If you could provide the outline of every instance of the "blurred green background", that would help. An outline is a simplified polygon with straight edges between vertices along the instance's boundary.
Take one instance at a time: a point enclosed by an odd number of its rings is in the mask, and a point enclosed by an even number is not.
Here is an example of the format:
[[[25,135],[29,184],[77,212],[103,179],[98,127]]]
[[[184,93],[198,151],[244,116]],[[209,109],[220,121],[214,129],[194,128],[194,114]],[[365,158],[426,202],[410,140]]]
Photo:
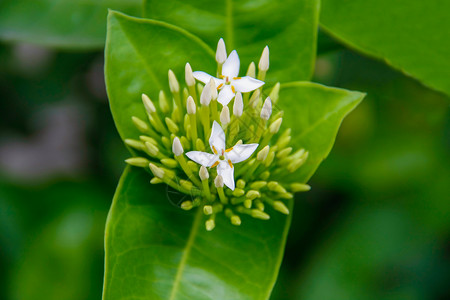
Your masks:
[[[450,124],[448,98],[393,70],[382,62],[369,59],[344,48],[320,33],[314,82],[367,92],[367,98],[343,123],[333,150],[311,181],[312,191],[298,197],[280,276],[271,299],[450,299],[450,159]],[[108,209],[127,154],[117,134],[109,111],[103,78],[103,55],[101,51],[76,52],[58,51],[23,43],[0,44],[0,292],[0,299],[100,299],[103,279],[103,231]]]

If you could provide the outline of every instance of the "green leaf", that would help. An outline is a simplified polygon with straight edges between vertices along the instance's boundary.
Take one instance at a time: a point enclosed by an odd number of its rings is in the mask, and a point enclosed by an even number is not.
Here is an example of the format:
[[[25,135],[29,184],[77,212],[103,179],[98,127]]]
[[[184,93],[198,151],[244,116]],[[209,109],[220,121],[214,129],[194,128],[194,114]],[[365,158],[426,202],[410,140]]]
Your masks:
[[[104,293],[104,300],[129,298],[172,299],[268,299],[277,276],[291,219],[268,208],[271,220],[265,221],[243,216],[242,225],[238,227],[231,225],[223,214],[217,214],[214,232],[207,232],[204,224],[206,220],[201,210],[185,212],[177,207],[186,195],[175,194],[164,185],[156,186],[149,184],[150,175],[139,169],[129,167],[125,170],[116,192],[107,222],[106,237],[106,263]],[[144,92],[156,101],[159,89],[168,90],[167,71],[170,67],[177,74],[184,74],[184,65],[188,60],[194,68],[211,73],[215,72],[214,52],[196,36],[173,25],[158,21],[134,18],[112,11],[108,19],[108,32],[105,56],[106,84],[112,112],[121,138],[136,138],[139,134],[130,120],[132,115],[146,118],[140,96]],[[283,105],[293,111],[298,111],[297,101],[311,108],[310,115],[303,113],[310,123],[300,120],[298,129],[305,130],[304,124],[308,125],[311,132],[325,135],[317,142],[311,142],[306,138],[297,140],[306,142],[301,145],[325,156],[331,146],[341,119],[360,99],[351,101],[350,96],[362,96],[362,94],[332,89],[309,83],[291,83],[281,90],[281,97],[288,99]],[[292,127],[297,116],[289,115],[291,120],[285,123]],[[288,207],[292,209],[292,200],[288,200]],[[307,168],[311,173],[315,166]],[[297,92],[306,94],[298,96]]]
[[[280,106],[284,111],[283,123],[285,127],[292,128],[292,143],[298,147],[309,151],[309,156],[306,162],[294,175],[288,178],[301,182],[306,182],[314,173],[320,164],[328,155],[334,143],[335,138],[340,125],[345,116],[349,113],[361,102],[365,95],[364,93],[329,87],[309,82],[292,82],[281,85],[280,94]]]
[[[184,28],[204,39],[214,50],[220,37],[225,39],[228,52],[234,49],[238,51],[241,61],[241,72],[245,72],[248,65],[252,60],[258,59],[255,63],[258,64],[259,57],[255,58],[255,54],[260,54],[265,46],[269,46],[271,54],[270,69],[268,73],[267,82],[272,83],[276,81],[307,80],[311,77],[314,65],[316,46],[319,4],[318,0],[261,1],[257,0],[235,1],[190,1],[168,0],[163,1],[148,0],[144,2],[144,16],[154,19],[166,21]]]
[[[91,0],[4,0],[0,2],[0,39],[13,42],[25,42],[60,48],[89,49],[97,48],[99,49],[104,47],[106,31],[106,18],[108,8],[120,10],[130,14],[141,15],[141,0],[135,0],[128,1],[106,0],[101,1]]]
[[[179,200],[172,200],[167,197],[172,194],[164,189],[153,186],[149,183],[150,175],[142,171],[128,168],[125,172],[117,190],[107,223],[106,242],[106,264],[104,294],[105,300],[139,297],[154,299],[267,299],[276,280],[291,217],[276,213],[268,222],[244,217],[241,227],[233,226],[222,214],[217,217],[217,225],[213,232],[205,231],[203,212],[184,212],[172,203],[178,204]],[[184,74],[184,63],[189,60],[191,64],[211,72],[215,69],[214,52],[193,35],[181,29],[162,22],[132,18],[112,11],[109,17],[106,53],[106,80],[111,109],[118,129],[123,139],[139,135],[132,124],[131,115],[145,117],[140,95],[143,91],[155,99],[160,88],[167,90],[167,71],[170,67],[178,74]],[[288,205],[292,209],[292,200]]]
[[[349,46],[368,55],[384,60],[394,67],[419,80],[430,87],[446,93],[450,95],[450,61],[447,56],[450,51],[450,41],[448,37],[448,28],[450,28],[450,20],[447,15],[450,8],[450,2],[445,0],[431,1],[418,1],[400,0],[396,1],[384,0],[354,0],[350,1],[334,0],[322,0],[321,24],[325,30]]]
[[[172,69],[175,74],[184,74],[184,69],[186,62],[190,62],[191,66],[204,70],[210,73],[214,73],[216,68],[213,51],[199,39],[185,30],[163,22],[129,17],[117,12],[110,12],[108,19],[108,30],[105,54],[105,72],[107,89],[111,110],[119,133],[123,139],[138,136],[139,133],[131,121],[133,115],[145,120],[146,116],[141,99],[141,94],[145,93],[156,102],[160,89],[169,91],[168,82],[168,70]],[[180,82],[184,81],[184,77],[178,78]]]
[[[106,230],[106,263],[104,293],[103,299],[107,300],[131,298],[152,299],[235,299],[268,299],[276,279],[284,250],[284,246],[290,222],[290,216],[274,213],[270,220],[264,221],[244,216],[241,227],[232,226],[223,214],[217,214],[217,225],[213,232],[207,232],[204,225],[206,219],[201,210],[186,212],[177,207],[170,201],[174,196],[163,187],[156,188],[148,183],[149,175],[143,171],[127,167],[119,183],[108,218]]]

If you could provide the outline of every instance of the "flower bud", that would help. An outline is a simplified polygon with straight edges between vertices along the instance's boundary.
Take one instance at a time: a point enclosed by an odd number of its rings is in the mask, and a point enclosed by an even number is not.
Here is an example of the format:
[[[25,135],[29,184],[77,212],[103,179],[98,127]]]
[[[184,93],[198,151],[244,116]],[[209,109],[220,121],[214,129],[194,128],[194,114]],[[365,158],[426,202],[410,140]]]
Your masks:
[[[170,91],[173,93],[178,93],[179,91],[179,84],[173,71],[171,70],[169,70],[168,73],[169,83]]]
[[[249,209],[251,208],[253,203],[252,200],[248,199],[245,199],[243,203],[244,207]]]
[[[185,189],[189,191],[192,190],[193,186],[193,183],[190,181],[181,179],[179,182],[181,186]]]
[[[248,68],[246,75],[250,77],[256,77],[256,67],[254,62],[251,62]]]
[[[242,116],[243,112],[243,101],[242,94],[239,92],[237,92],[235,96],[235,98],[233,108],[233,114],[237,117],[238,117]]]
[[[156,157],[158,155],[159,151],[158,147],[153,144],[149,142],[145,142],[145,146],[147,150],[150,155]]]
[[[278,133],[279,130],[282,122],[282,118],[279,118],[273,122],[272,123],[269,127],[269,130],[271,134],[275,134]]]
[[[268,214],[257,209],[252,209],[250,214],[251,214],[252,217],[259,219],[266,220],[270,219],[270,216]]]
[[[250,184],[250,188],[253,189],[258,190],[266,186],[267,184],[267,182],[265,181],[256,181]]]
[[[124,141],[126,145],[127,145],[133,148],[138,150],[142,150],[145,146],[141,141],[139,141],[132,139],[125,139]]]
[[[200,167],[199,176],[202,181],[205,180],[209,179],[209,173],[205,166],[202,166]]]
[[[216,188],[223,188],[224,185],[223,178],[221,175],[217,175],[214,181],[214,183]]]
[[[257,160],[262,161],[264,161],[268,155],[269,153],[270,148],[268,145],[266,146],[257,153]]]
[[[211,98],[211,91],[208,87],[203,88],[203,89],[201,93],[200,99],[200,103],[205,106],[208,106],[210,104]]]
[[[163,169],[158,167],[152,163],[149,164],[150,169],[155,177],[157,177],[161,179],[163,178],[165,173]]]
[[[289,213],[289,210],[283,202],[279,201],[274,201],[273,206],[274,209],[286,215],[290,214]]]
[[[215,227],[215,223],[214,219],[210,219],[205,222],[205,226],[207,231],[212,231]]]
[[[265,207],[263,203],[261,201],[257,200],[256,199],[255,204],[256,208],[259,210],[264,211]]]
[[[243,179],[239,179],[238,181],[237,179],[236,185],[237,187],[242,189],[245,188],[246,184],[246,183]]]
[[[167,117],[165,118],[165,122],[168,128],[171,133],[176,134],[179,130],[178,125],[171,119]]]
[[[187,113],[192,115],[196,113],[196,106],[194,101],[192,97],[193,96],[189,96],[187,99],[186,110],[187,108]]]
[[[163,90],[160,90],[159,95],[159,105],[160,107],[162,112],[166,114],[170,111],[170,108],[169,103],[165,95]]]
[[[187,201],[183,201],[185,202],[181,203],[181,208],[184,210],[191,210],[193,208],[193,204],[191,200],[190,202],[189,200]]]
[[[263,50],[258,66],[259,70],[262,71],[267,71],[269,68],[269,49],[267,45]]]
[[[137,117],[133,116],[132,117],[132,121],[138,130],[145,133],[149,128],[146,122],[143,121]]]
[[[213,207],[210,205],[204,205],[203,210],[204,214],[207,215],[212,215],[213,213]]]
[[[268,180],[270,176],[270,172],[269,171],[265,171],[260,174],[260,178],[263,180]]]
[[[184,150],[178,137],[175,137],[173,141],[172,148],[172,152],[176,155],[174,156],[179,156],[183,154],[184,152]]]
[[[256,108],[260,102],[260,94],[261,94],[259,89],[255,90],[249,100],[249,104],[252,108]]]
[[[270,181],[267,186],[269,189],[269,190],[280,193],[284,193],[288,192],[284,189],[285,188],[278,183],[279,182],[274,181]]]
[[[265,120],[266,121],[269,119],[272,113],[272,103],[270,97],[267,97],[264,102],[263,107],[262,107],[260,115],[261,119]]]
[[[153,138],[148,136],[142,135],[140,136],[139,137],[142,142],[149,142],[155,145],[158,145],[158,142]]]
[[[156,111],[156,109],[153,103],[150,99],[146,94],[142,94],[142,100],[145,108],[149,114],[155,113]]]
[[[218,94],[215,82],[213,78],[211,78],[208,84],[209,90],[210,88],[211,95],[211,99],[213,100],[217,100],[218,96]]]
[[[187,86],[189,86],[190,87],[195,85],[195,78],[194,78],[192,69],[189,63],[186,63],[185,68],[185,79]]]
[[[307,184],[297,183],[293,183],[292,182],[291,187],[292,192],[303,192],[311,190],[311,186],[310,186]]]
[[[199,138],[197,138],[196,143],[196,150],[201,151],[205,151],[205,146],[203,141]]]
[[[233,225],[237,226],[241,225],[241,220],[239,216],[235,215],[234,215],[232,216],[231,216],[230,220]]]
[[[247,192],[246,197],[247,199],[251,200],[261,197],[261,195],[259,191],[255,190],[251,190]]]
[[[150,161],[145,158],[141,157],[133,157],[125,160],[126,163],[133,166],[140,167],[147,167],[150,162]]]
[[[217,46],[216,55],[216,60],[219,64],[223,64],[226,60],[227,58],[227,54],[225,44],[223,39],[221,37],[220,39]]]
[[[220,120],[222,124],[223,125],[228,125],[226,124],[230,123],[230,114],[228,106],[223,106],[223,108],[220,115]]]
[[[244,195],[245,194],[245,190],[244,190],[240,188],[235,188],[235,189],[232,193],[232,195],[236,197],[240,197]]]
[[[272,100],[274,104],[275,103],[278,101],[280,88],[280,82],[277,82],[273,88],[272,89],[269,95],[269,96]]]
[[[166,166],[170,168],[176,168],[178,166],[178,162],[176,160],[169,158],[163,158],[162,160],[161,158],[161,163]]]

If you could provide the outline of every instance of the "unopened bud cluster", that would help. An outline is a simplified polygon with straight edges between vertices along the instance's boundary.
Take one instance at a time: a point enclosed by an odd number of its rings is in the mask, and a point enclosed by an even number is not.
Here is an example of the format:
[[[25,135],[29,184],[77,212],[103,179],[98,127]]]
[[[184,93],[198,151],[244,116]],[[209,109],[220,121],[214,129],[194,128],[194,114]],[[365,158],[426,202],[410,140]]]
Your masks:
[[[146,94],[141,95],[147,117],[146,121],[134,116],[131,120],[142,135],[124,141],[139,154],[125,161],[130,165],[147,169],[154,177],[149,181],[153,184],[163,183],[182,193],[191,195],[191,199],[178,204],[183,210],[190,210],[198,207],[204,212],[206,230],[212,230],[215,226],[215,218],[218,213],[224,213],[233,225],[240,226],[242,214],[263,220],[269,219],[271,209],[288,215],[287,199],[293,198],[294,193],[307,191],[311,188],[307,184],[291,182],[290,175],[302,166],[308,158],[308,152],[304,149],[295,150],[290,146],[291,132],[289,128],[282,131],[283,111],[273,111],[278,100],[280,86],[279,82],[270,90],[268,96],[263,96],[262,87],[248,93],[237,92],[229,104],[222,106],[217,100],[219,92],[213,80],[205,85],[195,81],[191,65],[187,62],[185,70],[185,84],[181,83],[174,72],[169,70],[168,75],[170,94],[160,91],[157,98],[152,100]],[[226,135],[226,148],[232,149],[235,144],[260,144],[251,157],[234,168],[235,189],[233,190],[224,185],[224,180],[217,172],[214,166],[206,167],[189,160],[185,153],[189,151],[210,152],[208,141],[214,120],[220,124]],[[253,61],[248,68],[247,75],[263,81],[269,68],[269,48],[265,47],[258,65],[258,75]],[[227,57],[225,44],[221,38],[218,44],[216,58],[219,73]]]

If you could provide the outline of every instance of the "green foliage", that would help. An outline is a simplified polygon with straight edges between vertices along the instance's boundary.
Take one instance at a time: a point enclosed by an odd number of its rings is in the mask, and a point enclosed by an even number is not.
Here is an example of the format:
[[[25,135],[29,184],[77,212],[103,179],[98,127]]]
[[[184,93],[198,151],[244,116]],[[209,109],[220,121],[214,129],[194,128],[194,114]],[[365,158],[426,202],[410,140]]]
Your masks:
[[[277,275],[291,218],[276,213],[268,222],[247,218],[243,219],[243,223],[238,229],[226,220],[218,220],[215,232],[207,232],[204,228],[205,217],[200,209],[194,212],[185,212],[175,206],[181,202],[180,195],[173,195],[169,190],[149,185],[150,174],[129,167],[123,175],[115,196],[108,220],[106,238],[106,267],[104,293],[104,300],[119,299],[125,295],[129,297],[148,297],[154,299],[265,299],[269,297]],[[145,92],[156,102],[159,89],[168,90],[167,71],[170,67],[178,74],[184,74],[184,65],[188,60],[195,69],[214,73],[214,52],[198,38],[186,31],[163,22],[132,18],[116,12],[110,12],[106,50],[106,80],[111,109],[121,138],[136,138],[138,134],[131,121],[131,116],[146,117],[139,94]],[[329,152],[341,121],[362,99],[363,94],[325,87],[317,84],[295,82],[286,84],[281,93],[280,105],[287,110],[285,118],[287,125],[294,127],[292,135],[295,142],[316,152],[312,157],[312,162],[298,178],[305,182]],[[300,107],[305,120],[297,124],[299,109],[294,107]]]
[[[186,212],[173,205],[173,201],[181,201],[180,195],[168,193],[164,186],[157,187],[150,185],[148,173],[129,166],[125,171],[119,184],[108,219],[106,234],[106,265],[104,295],[105,300],[121,299],[128,297],[161,299],[267,299],[275,282],[284,249],[284,245],[291,218],[277,213],[267,222],[248,217],[243,219],[243,223],[239,228],[233,225],[221,214],[217,216],[219,225],[213,232],[207,232],[204,226],[203,211]]]
[[[347,50],[320,58],[322,67],[324,61],[337,61],[329,71],[334,79],[326,83],[367,91],[367,97],[345,120],[340,129],[333,151],[312,179],[312,191],[303,195],[304,199],[296,203],[286,251],[286,261],[297,261],[296,267],[291,263],[283,266],[272,298],[277,300],[300,299],[422,299],[426,298],[446,299],[448,294],[449,262],[445,260],[450,208],[447,204],[448,184],[450,177],[447,142],[444,137],[449,128],[448,117],[448,101],[445,96],[424,87],[416,81],[397,72],[380,62],[368,59]]]
[[[113,116],[119,133],[123,139],[138,136],[138,131],[130,120],[133,115],[142,119],[146,118],[141,99],[141,94],[145,93],[156,102],[160,90],[169,91],[168,80],[168,70],[172,69],[176,74],[184,74],[185,62],[189,62],[194,70],[200,69],[210,73],[214,73],[215,67],[214,52],[199,39],[185,30],[163,22],[129,17],[117,12],[111,12],[108,18],[108,34],[105,54],[106,58],[105,73],[108,95]],[[185,78],[177,78],[181,83]]]
[[[450,224],[448,199],[450,174],[448,155],[448,99],[378,62],[364,58],[344,49],[344,45],[385,62],[434,88],[449,93],[447,1],[344,1],[322,0],[322,26],[319,35],[315,81],[344,88],[367,91],[368,97],[343,123],[334,149],[311,182],[312,190],[296,200],[292,218],[270,212],[272,218],[266,222],[245,218],[240,228],[233,227],[220,215],[214,232],[206,233],[199,212],[185,212],[175,207],[182,197],[149,184],[150,175],[133,168],[126,169],[111,208],[107,225],[105,300],[129,298],[220,299],[251,299],[268,298],[284,251],[285,257],[272,299],[449,299],[447,279],[450,271],[447,249]],[[13,43],[0,45],[0,72],[1,116],[0,157],[8,157],[8,146],[24,140],[23,147],[35,143],[46,118],[36,118],[39,112],[65,100],[83,110],[89,151],[82,173],[56,174],[48,178],[16,175],[15,170],[0,166],[0,299],[100,299],[103,267],[103,221],[126,154],[113,126],[104,97],[92,94],[92,85],[101,90],[100,68],[102,53],[76,54],[43,49],[46,58],[31,55],[13,42],[30,42],[66,50],[100,49],[104,46],[106,11],[111,7],[140,17],[140,1],[2,0],[0,4],[0,40]],[[109,47],[106,52],[108,91],[117,128],[123,138],[139,134],[129,120],[132,114],[145,118],[139,96],[143,91],[156,101],[159,89],[167,90],[167,69],[172,67],[178,76],[182,76],[185,61],[189,61],[195,69],[215,73],[213,51],[220,35],[227,40],[228,52],[237,48],[242,61],[241,72],[251,60],[257,60],[263,47],[269,43],[271,54],[268,89],[275,80],[282,81],[281,98],[277,105],[285,111],[283,127],[293,127],[293,143],[310,151],[309,162],[298,171],[297,180],[307,180],[328,153],[342,118],[359,103],[362,94],[306,82],[282,83],[293,80],[309,80],[314,61],[318,6],[318,0],[200,2],[167,0],[159,1],[144,1],[146,16],[160,21],[136,19],[113,13],[110,18]],[[57,135],[45,136],[50,142],[59,139]],[[22,173],[31,167],[19,163]],[[75,138],[74,132],[62,132]],[[284,250],[289,225],[289,239]],[[343,42],[338,44],[330,35]]]
[[[349,46],[369,55],[384,60],[389,64],[416,78],[427,85],[450,95],[450,61],[447,56],[450,51],[450,42],[448,38],[448,28],[450,28],[450,20],[447,15],[450,8],[450,2],[445,0],[431,1],[416,1],[412,2],[408,0],[393,1],[387,0],[322,0],[321,25],[330,33]]]
[[[0,242],[2,246],[3,270],[9,269],[10,277],[8,281],[8,286],[2,293],[2,299],[46,299],[50,300],[65,299],[99,299],[101,290],[92,287],[101,285],[102,247],[103,226],[107,211],[106,204],[110,193],[101,188],[102,183],[93,178],[89,180],[76,182],[62,181],[42,186],[17,185],[5,182],[4,178],[0,179]]]
[[[108,9],[119,9],[129,14],[140,15],[141,0],[128,0],[124,1],[110,0],[97,1],[93,0],[4,0],[0,2],[0,39],[15,42],[23,42],[34,43],[46,46],[71,49],[100,49],[104,46],[106,31],[105,23]]]
[[[307,80],[311,77],[314,65],[316,48],[316,37],[319,9],[319,0],[262,1],[256,0],[235,1],[231,0],[225,1],[188,1],[168,0],[164,1],[144,0],[144,16],[153,19],[162,20],[186,29],[202,38],[214,50],[219,37],[224,37],[229,52],[234,49],[239,49],[239,54],[243,65],[247,65],[253,60],[260,59],[254,54],[260,54],[265,45],[269,46],[271,53],[276,54],[271,57],[271,70],[268,74],[267,82],[301,80]]]
[[[292,128],[292,138],[293,144],[300,148],[306,149],[310,154],[306,162],[293,176],[289,176],[289,180],[300,182],[305,182],[311,177],[318,167],[321,162],[325,159],[331,150],[338,130],[341,123],[345,116],[355,108],[362,100],[365,94],[341,89],[332,88],[308,82],[293,82],[291,83],[283,84],[280,93],[280,105],[285,113],[283,119],[286,127]]]

